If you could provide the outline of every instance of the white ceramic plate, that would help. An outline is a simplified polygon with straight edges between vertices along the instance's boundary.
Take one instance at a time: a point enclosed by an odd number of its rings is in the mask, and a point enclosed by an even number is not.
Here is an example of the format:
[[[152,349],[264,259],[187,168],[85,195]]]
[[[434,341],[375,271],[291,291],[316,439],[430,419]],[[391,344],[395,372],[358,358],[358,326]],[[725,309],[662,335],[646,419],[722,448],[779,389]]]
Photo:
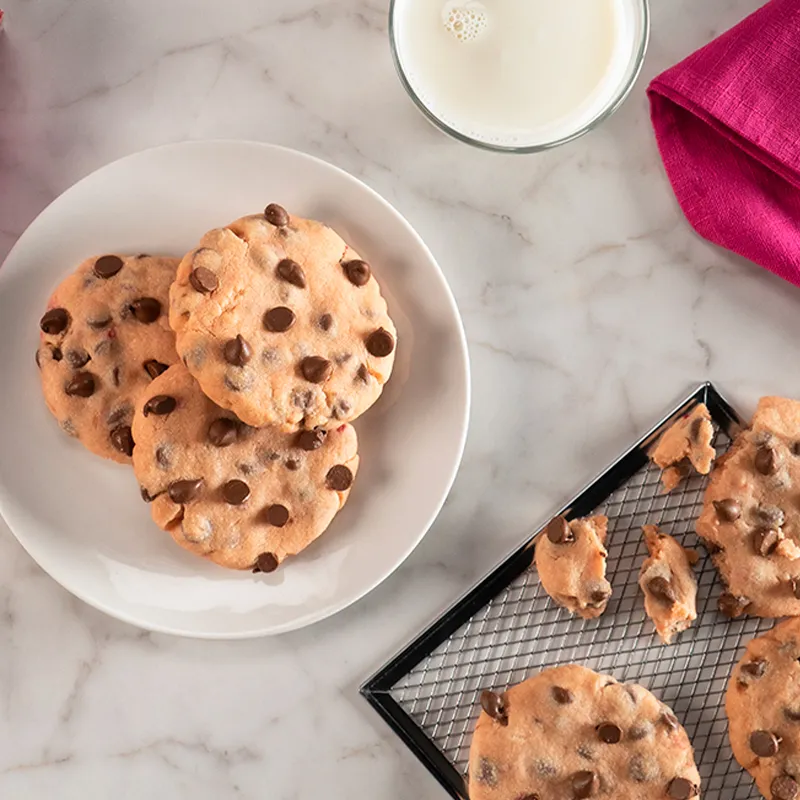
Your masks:
[[[298,152],[253,142],[190,142],[148,150],[110,164],[77,183],[45,209],[18,241],[0,271],[0,512],[26,551],[56,580],[81,599],[112,616],[151,630],[207,638],[243,638],[287,631],[321,620],[360,599],[403,562],[432,524],[452,484],[462,454],[468,422],[469,372],[465,337],[454,299],[431,253],[402,216],[368,187],[335,167]],[[34,355],[38,342],[38,322],[52,288],[83,258],[102,252],[148,252],[179,256],[194,246],[205,231],[261,209],[269,202],[279,202],[298,215],[327,221],[373,265],[398,329],[398,350],[394,374],[377,405],[355,423],[360,439],[361,467],[348,504],[318,542],[270,576],[228,571],[184,552],[152,522],[131,469],[98,459],[61,432],[42,401]]]

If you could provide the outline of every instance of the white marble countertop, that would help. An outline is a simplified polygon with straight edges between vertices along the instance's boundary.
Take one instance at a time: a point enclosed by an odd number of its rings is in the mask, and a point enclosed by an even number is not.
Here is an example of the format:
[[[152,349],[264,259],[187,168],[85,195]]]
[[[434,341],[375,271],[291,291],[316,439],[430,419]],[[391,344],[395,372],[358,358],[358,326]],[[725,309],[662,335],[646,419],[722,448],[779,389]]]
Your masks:
[[[5,0],[7,30],[0,42],[0,257],[47,203],[81,176],[119,156],[160,143],[207,137],[245,138],[284,144],[320,156],[362,178],[404,213],[437,255],[460,304],[472,352],[474,405],[466,458],[446,508],[422,544],[398,572],[364,600],[330,620],[283,637],[238,643],[188,641],[140,632],[81,604],[42,573],[0,522],[0,799],[211,798],[441,800],[445,794],[356,693],[362,679],[493,564],[559,503],[599,470],[693,384],[711,377],[745,413],[764,392],[800,396],[800,291],[697,238],[683,221],[664,177],[649,124],[644,89],[649,78],[723,31],[759,5],[761,0],[653,0],[653,37],[643,76],[622,110],[598,130],[575,143],[539,156],[488,155],[449,140],[422,120],[395,77],[389,54],[385,0]]]

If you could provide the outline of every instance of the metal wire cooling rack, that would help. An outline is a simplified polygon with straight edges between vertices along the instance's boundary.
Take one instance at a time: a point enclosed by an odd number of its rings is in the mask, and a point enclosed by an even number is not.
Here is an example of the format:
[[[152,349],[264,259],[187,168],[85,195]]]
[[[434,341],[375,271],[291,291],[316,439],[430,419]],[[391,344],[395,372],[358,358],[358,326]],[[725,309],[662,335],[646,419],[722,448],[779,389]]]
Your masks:
[[[693,524],[700,512],[706,478],[694,476],[668,495],[661,494],[660,471],[647,461],[647,448],[680,415],[705,401],[716,427],[715,443],[718,453],[724,452],[740,423],[737,415],[711,384],[704,384],[561,511],[570,519],[596,511],[609,516],[608,573],[614,593],[605,613],[598,620],[584,621],[555,606],[541,587],[532,564],[534,542],[538,531],[362,687],[363,694],[455,799],[465,800],[468,796],[465,780],[471,735],[479,713],[477,698],[482,688],[504,689],[549,666],[578,661],[595,670],[646,686],[677,712],[694,746],[704,800],[756,800],[761,797],[748,774],[735,763],[728,742],[724,698],[727,680],[745,642],[773,624],[765,619],[726,620],[715,610],[721,589],[715,569],[702,547],[698,547],[698,620],[669,647],[661,644],[645,614],[637,577],[646,552],[640,526],[656,522],[688,547],[698,546]]]

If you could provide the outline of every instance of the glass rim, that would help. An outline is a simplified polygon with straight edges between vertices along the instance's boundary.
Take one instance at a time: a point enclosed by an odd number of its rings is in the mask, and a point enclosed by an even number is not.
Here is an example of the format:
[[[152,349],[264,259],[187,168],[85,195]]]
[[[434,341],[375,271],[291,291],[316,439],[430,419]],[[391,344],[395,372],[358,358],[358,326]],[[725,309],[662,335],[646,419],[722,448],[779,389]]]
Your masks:
[[[388,29],[392,58],[401,84],[420,112],[437,128],[454,139],[464,143],[487,151],[503,153],[527,154],[545,151],[573,141],[591,131],[615,113],[628,97],[642,70],[650,38],[650,15],[649,0],[637,0],[641,13],[641,32],[637,50],[632,60],[633,68],[627,78],[619,86],[610,102],[596,115],[575,132],[557,139],[530,145],[509,145],[495,144],[477,139],[461,132],[449,125],[437,116],[422,100],[411,85],[402,65],[396,40],[395,8],[400,0],[390,0]]]

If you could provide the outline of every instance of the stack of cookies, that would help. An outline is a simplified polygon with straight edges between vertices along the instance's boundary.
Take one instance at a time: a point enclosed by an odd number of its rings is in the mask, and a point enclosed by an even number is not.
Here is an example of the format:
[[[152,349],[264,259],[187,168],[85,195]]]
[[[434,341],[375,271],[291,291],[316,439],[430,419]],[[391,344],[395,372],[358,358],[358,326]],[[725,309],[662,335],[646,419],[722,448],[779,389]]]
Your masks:
[[[86,260],[56,289],[40,322],[41,343],[36,355],[46,403],[63,430],[95,454],[133,466],[144,501],[151,504],[153,520],[181,546],[224,567],[270,573],[321,535],[348,498],[359,466],[357,435],[350,423],[376,402],[393,368],[397,333],[370,267],[332,230],[321,223],[289,215],[283,207],[271,203],[262,214],[248,216],[206,234],[182,260],[144,255],[104,255]]]

